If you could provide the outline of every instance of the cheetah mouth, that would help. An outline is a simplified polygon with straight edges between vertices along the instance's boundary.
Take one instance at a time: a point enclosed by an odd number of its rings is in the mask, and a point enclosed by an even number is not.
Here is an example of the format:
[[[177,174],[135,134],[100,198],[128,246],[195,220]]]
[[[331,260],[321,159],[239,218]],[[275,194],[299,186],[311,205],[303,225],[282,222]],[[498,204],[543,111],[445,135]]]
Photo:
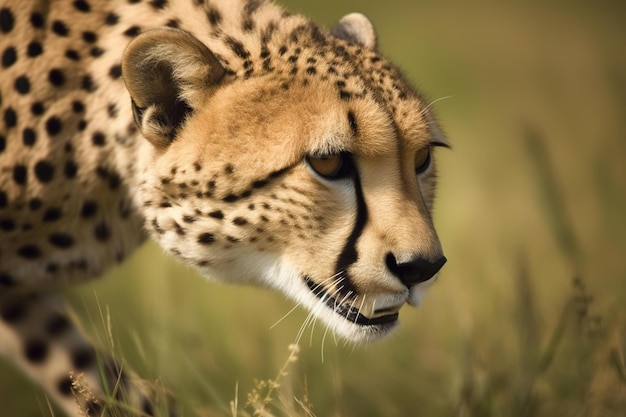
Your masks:
[[[393,324],[398,321],[399,314],[396,309],[382,309],[376,311],[378,317],[370,318],[362,314],[359,309],[348,303],[338,301],[336,297],[331,296],[321,285],[314,282],[310,277],[306,276],[304,280],[309,289],[321,302],[335,313],[341,316],[351,323],[362,326],[376,326]]]

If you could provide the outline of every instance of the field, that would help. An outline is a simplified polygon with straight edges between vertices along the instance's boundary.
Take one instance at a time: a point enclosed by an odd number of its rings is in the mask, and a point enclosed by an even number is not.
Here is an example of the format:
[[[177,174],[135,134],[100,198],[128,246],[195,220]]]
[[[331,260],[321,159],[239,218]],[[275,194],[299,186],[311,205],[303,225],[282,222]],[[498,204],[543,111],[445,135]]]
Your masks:
[[[183,416],[386,416],[622,416],[626,407],[626,40],[626,5],[616,2],[538,2],[369,0],[280,1],[292,10],[303,12],[329,27],[343,14],[358,10],[370,16],[378,30],[381,51],[399,65],[431,99],[454,149],[439,151],[440,185],[435,221],[449,261],[420,309],[402,309],[400,329],[388,340],[367,346],[353,346],[324,335],[323,326],[305,328],[297,352],[289,350],[307,316],[299,308],[280,321],[293,307],[279,296],[265,291],[209,283],[162,254],[155,244],[148,244],[104,280],[69,291],[70,306],[101,346],[110,349],[148,380],[175,391]],[[2,362],[0,366],[0,416],[52,416],[44,394]],[[271,390],[277,374],[279,387]]]

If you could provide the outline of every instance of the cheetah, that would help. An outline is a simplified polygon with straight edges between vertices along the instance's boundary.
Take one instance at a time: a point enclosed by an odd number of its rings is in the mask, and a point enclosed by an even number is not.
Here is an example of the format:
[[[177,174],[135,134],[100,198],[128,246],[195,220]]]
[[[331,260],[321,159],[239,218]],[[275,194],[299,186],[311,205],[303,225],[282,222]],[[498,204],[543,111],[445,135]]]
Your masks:
[[[266,0],[1,0],[0,15],[0,353],[36,381],[69,416],[101,413],[102,371],[129,390],[145,415],[151,415],[151,401],[110,358],[97,359],[96,348],[75,328],[63,306],[63,288],[95,278],[125,258],[150,236],[172,255],[210,279],[272,288],[312,310],[334,333],[357,343],[382,338],[395,328],[403,304],[417,305],[446,261],[430,215],[436,186],[434,148],[450,146],[428,104],[395,67],[378,52],[376,34],[371,22],[362,14],[348,14],[329,31]],[[81,374],[95,396],[78,405],[71,376]]]

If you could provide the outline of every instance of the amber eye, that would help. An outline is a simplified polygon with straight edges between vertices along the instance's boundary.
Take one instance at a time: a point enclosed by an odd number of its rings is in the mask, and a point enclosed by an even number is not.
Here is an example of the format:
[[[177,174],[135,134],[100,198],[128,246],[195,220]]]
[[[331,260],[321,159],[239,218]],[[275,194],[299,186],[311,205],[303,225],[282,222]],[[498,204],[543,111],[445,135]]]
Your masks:
[[[415,167],[417,175],[424,173],[429,167],[431,162],[431,158],[430,147],[426,147],[417,152],[415,159]]]
[[[333,155],[316,156],[308,155],[305,159],[308,164],[316,173],[325,178],[330,179],[336,179],[345,175],[346,171],[346,156],[343,154],[331,154]]]

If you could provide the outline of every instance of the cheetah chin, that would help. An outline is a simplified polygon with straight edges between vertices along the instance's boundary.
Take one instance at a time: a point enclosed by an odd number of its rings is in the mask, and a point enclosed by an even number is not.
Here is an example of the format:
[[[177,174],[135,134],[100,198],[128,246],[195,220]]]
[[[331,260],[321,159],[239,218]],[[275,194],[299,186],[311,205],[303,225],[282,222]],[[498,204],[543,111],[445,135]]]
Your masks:
[[[340,291],[333,291],[326,289],[308,276],[300,274],[290,265],[278,261],[271,267],[266,269],[264,280],[267,285],[285,294],[299,304],[304,306],[308,309],[318,318],[336,335],[353,342],[359,343],[375,341],[385,337],[397,327],[400,309],[406,304],[416,307],[421,304],[426,291],[436,280],[437,274],[425,281],[415,285],[405,291],[387,295],[371,300],[366,304],[372,307],[367,310],[363,297],[360,301],[339,295]]]

